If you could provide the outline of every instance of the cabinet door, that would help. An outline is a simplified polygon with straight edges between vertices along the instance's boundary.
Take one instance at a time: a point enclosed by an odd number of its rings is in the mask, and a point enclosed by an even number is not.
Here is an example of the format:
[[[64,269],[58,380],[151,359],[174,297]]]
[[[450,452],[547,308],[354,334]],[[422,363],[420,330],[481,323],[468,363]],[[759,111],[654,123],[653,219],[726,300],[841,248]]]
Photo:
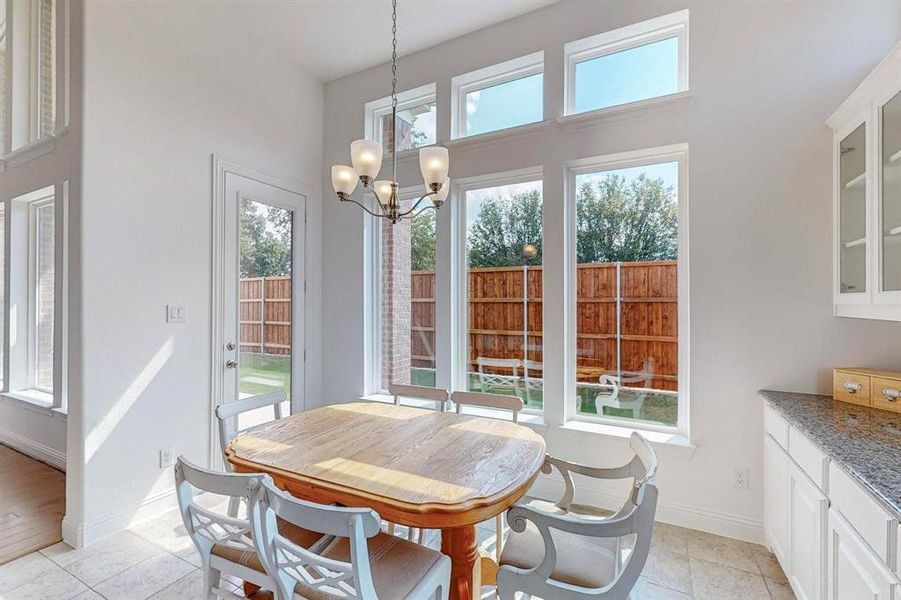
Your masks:
[[[789,459],[787,454],[769,435],[765,435],[765,536],[768,544],[786,573],[790,571],[790,565],[788,561],[789,525]]]
[[[828,500],[810,479],[795,465],[789,465],[789,515],[790,561],[791,569],[788,575],[793,587],[800,600],[822,600],[825,592],[825,567],[826,549],[825,538],[828,504]]]
[[[863,123],[840,140],[838,151],[837,211],[838,223],[838,291],[845,302],[866,301],[868,256],[867,245],[867,214],[868,210],[866,165],[867,141],[866,123]]]
[[[897,92],[879,108],[878,120],[881,125],[880,154],[881,161],[880,176],[879,210],[878,214],[879,234],[876,240],[879,245],[877,272],[880,292],[890,297],[884,299],[897,301],[901,296],[901,92]]]
[[[833,600],[892,600],[893,590],[896,586],[892,575],[876,556],[856,534],[853,529],[835,509],[830,509],[828,520],[828,562],[827,566],[828,584],[828,599]]]

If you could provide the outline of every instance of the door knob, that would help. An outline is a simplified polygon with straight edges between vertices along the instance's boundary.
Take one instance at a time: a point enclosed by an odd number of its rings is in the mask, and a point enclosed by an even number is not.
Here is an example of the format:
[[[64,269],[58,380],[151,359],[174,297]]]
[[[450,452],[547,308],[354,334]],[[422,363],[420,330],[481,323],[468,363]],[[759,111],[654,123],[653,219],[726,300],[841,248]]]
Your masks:
[[[225,364],[226,368],[233,369],[237,368],[239,366],[238,365],[237,361],[233,360],[228,360]]]
[[[226,344],[226,349],[229,351],[234,351],[236,347],[236,346],[234,342],[230,342]]]

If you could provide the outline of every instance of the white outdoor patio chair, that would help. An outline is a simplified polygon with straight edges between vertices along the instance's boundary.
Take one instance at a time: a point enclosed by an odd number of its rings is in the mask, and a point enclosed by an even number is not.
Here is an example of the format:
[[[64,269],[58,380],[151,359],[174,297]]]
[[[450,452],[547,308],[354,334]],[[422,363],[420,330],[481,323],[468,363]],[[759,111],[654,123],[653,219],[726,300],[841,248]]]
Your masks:
[[[436,410],[445,413],[449,396],[448,391],[444,389],[404,384],[389,384],[389,392],[394,398],[395,405],[401,405],[401,399],[404,398],[422,400],[429,400],[436,403]],[[418,528],[408,527],[407,532],[407,539],[421,544],[423,541],[424,531]],[[396,530],[396,525],[393,523],[388,523],[387,530],[389,534],[394,535]]]
[[[544,366],[543,361],[527,360],[523,360],[523,376],[526,400],[531,400],[531,394],[536,393],[543,394],[543,377],[537,377],[533,374],[540,372],[543,374]]]
[[[208,510],[195,502],[195,490],[226,496],[242,498],[249,506],[258,493],[263,481],[270,478],[265,474],[225,474],[202,469],[179,457],[174,468],[178,503],[185,527],[200,554],[203,572],[204,599],[215,600],[220,597],[243,598],[220,588],[221,574],[226,573],[270,590],[275,590],[275,581],[266,574],[251,536],[251,525],[249,519],[240,519]],[[283,521],[279,523],[282,535],[300,547],[308,547],[315,551],[333,541],[333,538],[297,527]]]
[[[522,360],[514,358],[509,359],[503,358],[496,358],[479,356],[476,360],[480,390],[486,393],[489,389],[498,390],[512,390],[516,396],[520,394],[520,370],[522,366]],[[512,371],[510,375],[492,372],[490,369]]]
[[[451,563],[449,557],[431,549],[380,531],[380,518],[374,510],[363,508],[349,508],[321,505],[293,498],[275,487],[271,480],[263,481],[252,512],[254,539],[259,541],[260,556],[269,576],[276,581],[278,600],[291,600],[352,598],[362,600],[418,600],[444,600],[448,599]],[[331,543],[317,553],[300,546],[284,536],[276,529],[277,518],[282,518],[298,527],[314,530],[334,537]]]
[[[644,361],[641,371],[628,375],[623,375],[619,377],[612,375],[601,375],[598,382],[603,385],[613,386],[613,394],[599,394],[594,398],[598,416],[603,416],[603,407],[608,407],[619,410],[631,410],[631,418],[638,420],[641,416],[641,411],[648,392],[644,390],[652,384],[655,367],[655,360],[650,356]],[[621,393],[624,387],[627,393]]]
[[[471,406],[512,411],[512,421],[518,424],[520,411],[525,407],[523,401],[520,397],[505,395],[474,392],[456,391],[451,394],[451,400],[455,404],[457,413],[462,414],[464,406]],[[504,531],[504,525],[503,512],[495,517],[496,541],[495,550],[496,560],[500,558],[503,547]]]
[[[542,503],[519,503],[507,511],[511,533],[500,559],[497,579],[499,600],[512,600],[517,591],[544,598],[559,600],[582,600],[587,599],[626,600],[646,563],[649,552],[658,494],[654,481],[657,468],[657,457],[649,443],[637,433],[632,433],[630,445],[635,455],[629,463],[617,468],[597,468],[580,465],[548,456],[542,468],[548,475],[555,466],[564,478],[565,494],[555,505],[545,508]],[[571,511],[574,492],[573,473],[599,479],[634,479],[628,499],[616,513],[608,517],[582,515]],[[635,534],[634,546],[624,563],[623,538]]]
[[[238,422],[240,415],[255,410],[271,406],[273,410],[273,420],[278,420],[282,418],[282,403],[287,402],[287,394],[283,391],[273,391],[222,404],[216,407],[220,445],[224,458],[225,452],[234,439],[244,431],[239,429]],[[233,498],[229,505],[229,515],[233,517],[237,515],[240,508],[240,498]],[[231,464],[225,459],[225,467],[228,472],[233,472]]]

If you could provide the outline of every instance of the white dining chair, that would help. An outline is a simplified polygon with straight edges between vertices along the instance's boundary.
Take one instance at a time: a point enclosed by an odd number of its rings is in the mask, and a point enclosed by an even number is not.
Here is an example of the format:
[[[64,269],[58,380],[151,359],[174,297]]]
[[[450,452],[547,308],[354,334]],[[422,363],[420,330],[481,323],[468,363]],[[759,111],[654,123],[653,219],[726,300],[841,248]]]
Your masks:
[[[321,505],[293,498],[275,487],[270,479],[262,483],[252,510],[253,540],[259,540],[260,557],[269,577],[275,580],[278,600],[292,600],[352,598],[362,600],[444,600],[448,598],[451,566],[450,559],[439,552],[380,531],[380,518],[375,511],[365,508],[349,508]],[[296,526],[334,537],[330,544],[318,551],[302,547],[280,533],[276,527],[278,517]]]
[[[405,384],[394,383],[389,385],[389,392],[393,397],[395,405],[402,405],[402,399],[425,400],[435,403],[435,409],[442,413],[446,411],[450,393],[445,389]],[[424,530],[412,527],[407,527],[407,539],[422,544],[424,537]],[[392,535],[396,535],[396,524],[388,522],[386,531]]]
[[[520,502],[508,510],[507,518],[511,532],[499,561],[497,581],[498,599],[512,600],[517,592],[558,600],[583,600],[587,599],[626,600],[646,563],[649,553],[658,493],[654,480],[657,468],[657,457],[651,445],[639,434],[633,433],[629,442],[634,455],[630,462],[618,468],[599,468],[584,466],[548,456],[541,470],[548,475],[555,467],[564,478],[565,492],[557,503],[548,507],[539,502]],[[574,493],[573,473],[597,479],[634,479],[630,494],[618,511],[611,516],[603,517],[576,513],[571,510]],[[624,539],[635,534],[635,543],[624,563]]]
[[[275,590],[275,581],[267,575],[253,541],[249,518],[242,519],[208,510],[196,502],[196,491],[200,491],[230,497],[241,497],[250,507],[265,480],[270,480],[269,475],[219,473],[200,468],[180,456],[174,466],[178,505],[186,530],[200,554],[203,573],[204,599],[215,600],[220,597],[242,598],[220,588],[221,575],[229,574],[269,590]],[[330,536],[300,528],[284,521],[277,523],[283,537],[292,540],[292,544],[318,551],[334,540]]]
[[[469,406],[508,411],[512,413],[512,421],[518,424],[520,411],[524,408],[524,401],[516,396],[475,392],[456,391],[451,394],[451,401],[455,404],[457,414],[462,414],[465,407]],[[503,548],[505,531],[504,522],[504,514],[500,513],[495,518],[496,539],[495,546],[496,559],[499,560]]]
[[[282,404],[287,401],[287,394],[283,391],[273,391],[218,405],[216,409],[220,447],[225,459],[225,452],[237,436],[244,432],[239,426],[239,416],[255,410],[271,407],[273,412],[273,420],[282,419]],[[229,505],[229,515],[233,517],[237,515],[240,509],[241,498],[234,498]],[[228,460],[224,460],[226,471],[233,472],[232,466]]]
[[[445,412],[449,396],[448,391],[444,389],[406,384],[393,383],[388,385],[389,394],[393,396],[394,405],[402,405],[402,398],[417,400],[427,400],[435,403],[435,409],[441,412]]]

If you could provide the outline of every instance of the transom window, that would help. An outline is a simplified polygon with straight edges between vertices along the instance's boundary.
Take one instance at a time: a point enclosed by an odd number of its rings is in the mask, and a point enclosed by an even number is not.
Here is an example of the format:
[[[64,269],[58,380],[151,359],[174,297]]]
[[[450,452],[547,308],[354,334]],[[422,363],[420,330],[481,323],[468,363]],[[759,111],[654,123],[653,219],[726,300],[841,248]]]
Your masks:
[[[452,78],[452,121],[453,137],[458,138],[506,129],[543,120],[543,51]]]
[[[428,84],[417,88],[399,93],[396,124],[397,150],[400,152],[434,144],[436,140],[436,128],[437,104],[435,96],[435,84]],[[391,130],[391,101],[389,96],[366,104],[366,138],[379,141],[386,152],[390,152],[393,140]]]
[[[687,34],[688,25],[688,11],[681,11],[566,44],[566,115],[602,109],[688,90]]]

